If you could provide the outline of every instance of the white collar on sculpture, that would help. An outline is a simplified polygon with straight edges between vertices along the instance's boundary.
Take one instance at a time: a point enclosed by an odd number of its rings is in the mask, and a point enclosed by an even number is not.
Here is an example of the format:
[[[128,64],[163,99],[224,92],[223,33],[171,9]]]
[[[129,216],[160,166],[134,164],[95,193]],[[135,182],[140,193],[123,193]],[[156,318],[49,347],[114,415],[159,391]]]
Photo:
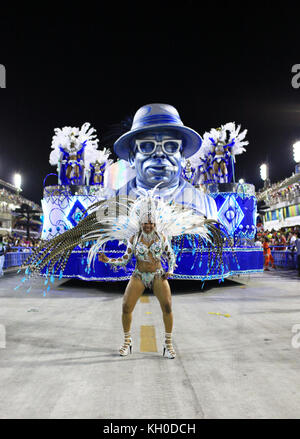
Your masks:
[[[182,178],[179,179],[179,185],[174,188],[170,188],[166,187],[166,188],[157,189],[157,195],[158,195],[163,198],[166,197],[175,199],[179,193],[183,190],[186,185],[186,181]],[[129,186],[129,192],[128,190],[129,195],[132,191],[136,196],[140,196],[140,192],[136,185],[136,179],[134,178],[128,182]]]

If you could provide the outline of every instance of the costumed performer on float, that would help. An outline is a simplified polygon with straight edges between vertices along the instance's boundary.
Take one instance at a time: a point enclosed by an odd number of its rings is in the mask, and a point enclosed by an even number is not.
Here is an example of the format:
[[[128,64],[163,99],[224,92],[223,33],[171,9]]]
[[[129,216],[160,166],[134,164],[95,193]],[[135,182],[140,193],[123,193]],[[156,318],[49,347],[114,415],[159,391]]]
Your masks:
[[[49,159],[50,165],[57,165],[58,177],[58,183],[64,185],[79,185],[84,184],[84,173],[86,170],[86,165],[90,166],[86,161],[86,156],[95,156],[97,153],[97,145],[99,141],[96,134],[96,130],[92,128],[89,122],[82,124],[82,128],[66,126],[61,129],[59,128],[55,128],[51,146],[52,150]]]
[[[234,175],[234,170],[235,156],[246,151],[244,146],[250,143],[244,139],[247,133],[247,129],[241,132],[240,133],[241,125],[235,126],[235,122],[229,122],[222,126],[204,133],[201,149],[196,152],[190,159],[191,165],[197,169],[198,166],[199,176],[206,171],[206,182],[204,179],[204,183],[229,183]]]

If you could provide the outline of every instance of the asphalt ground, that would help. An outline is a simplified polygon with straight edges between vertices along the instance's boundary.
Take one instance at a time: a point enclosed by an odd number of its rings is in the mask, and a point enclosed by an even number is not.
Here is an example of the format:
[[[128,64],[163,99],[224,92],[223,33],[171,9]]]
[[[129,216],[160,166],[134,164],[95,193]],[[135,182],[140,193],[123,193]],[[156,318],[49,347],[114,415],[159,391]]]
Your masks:
[[[122,296],[127,282],[108,283],[56,280],[51,290],[43,297],[43,279],[31,281],[31,291],[27,293],[25,285],[15,290],[22,278],[21,274],[7,273],[0,280],[0,418],[21,419],[95,419],[223,419],[232,418],[255,419],[292,419],[300,417],[300,279],[295,272],[278,270],[228,280],[220,284],[216,281],[206,282],[202,290],[202,281],[171,281],[174,321],[173,340],[177,355],[173,361],[162,356],[163,328],[162,314],[156,297],[149,291],[145,292],[134,310],[132,327],[133,353],[124,358],[119,356],[118,349],[123,340],[121,321]]]

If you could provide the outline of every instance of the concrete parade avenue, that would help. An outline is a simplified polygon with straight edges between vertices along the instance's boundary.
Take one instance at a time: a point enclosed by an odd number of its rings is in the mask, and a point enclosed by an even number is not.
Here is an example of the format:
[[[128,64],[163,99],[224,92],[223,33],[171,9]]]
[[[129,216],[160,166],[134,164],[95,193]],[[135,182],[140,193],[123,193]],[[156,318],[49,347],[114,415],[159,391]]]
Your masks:
[[[206,282],[203,289],[200,281],[171,281],[174,320],[173,341],[177,356],[172,360],[162,357],[162,350],[164,331],[161,309],[155,296],[147,290],[138,302],[134,311],[132,324],[133,352],[126,357],[119,357],[118,349],[123,341],[121,321],[122,297],[127,282],[98,283],[73,280],[56,280],[50,291],[43,297],[43,279],[37,278],[31,282],[32,290],[27,294],[28,285],[15,289],[24,275],[8,272],[0,280],[0,419],[44,418],[49,419],[213,419],[242,418],[253,419],[300,418],[300,279],[295,271],[278,270],[230,279],[221,284],[214,281]]]

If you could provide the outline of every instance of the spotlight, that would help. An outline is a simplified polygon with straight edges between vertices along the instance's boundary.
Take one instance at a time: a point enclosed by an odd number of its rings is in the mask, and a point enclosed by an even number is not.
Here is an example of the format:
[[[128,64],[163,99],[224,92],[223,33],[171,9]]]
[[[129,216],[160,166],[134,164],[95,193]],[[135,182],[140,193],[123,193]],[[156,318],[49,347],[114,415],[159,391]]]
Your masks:
[[[21,186],[22,178],[20,174],[19,173],[15,173],[14,176],[14,184],[16,188],[20,191],[21,190]]]
[[[261,179],[264,181],[266,181],[268,177],[268,166],[266,164],[262,164],[260,167],[260,171]]]

